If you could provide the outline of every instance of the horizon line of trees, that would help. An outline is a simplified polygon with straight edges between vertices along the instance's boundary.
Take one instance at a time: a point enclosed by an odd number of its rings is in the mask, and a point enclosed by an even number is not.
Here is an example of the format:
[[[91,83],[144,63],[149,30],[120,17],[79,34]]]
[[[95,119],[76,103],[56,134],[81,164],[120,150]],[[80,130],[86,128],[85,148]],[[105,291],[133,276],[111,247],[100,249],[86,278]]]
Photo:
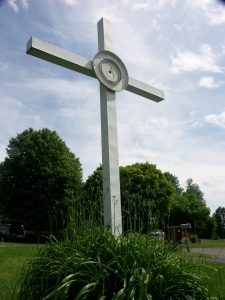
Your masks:
[[[0,165],[0,217],[33,226],[34,230],[41,232],[48,231],[56,234],[57,230],[65,228],[70,224],[80,224],[82,220],[86,222],[92,221],[97,225],[103,225],[103,213],[102,170],[100,165],[83,183],[81,162],[69,149],[56,132],[48,129],[35,130],[30,128],[10,139],[5,160]],[[225,208],[219,207],[211,217],[210,210],[207,206],[203,193],[197,184],[191,179],[187,179],[185,188],[181,187],[178,178],[169,172],[163,172],[154,165],[147,162],[120,167],[121,198],[123,227],[124,231],[136,231],[147,233],[154,228],[164,229],[170,225],[179,225],[185,223],[191,223],[193,232],[200,237],[213,238],[220,237],[225,239]]]

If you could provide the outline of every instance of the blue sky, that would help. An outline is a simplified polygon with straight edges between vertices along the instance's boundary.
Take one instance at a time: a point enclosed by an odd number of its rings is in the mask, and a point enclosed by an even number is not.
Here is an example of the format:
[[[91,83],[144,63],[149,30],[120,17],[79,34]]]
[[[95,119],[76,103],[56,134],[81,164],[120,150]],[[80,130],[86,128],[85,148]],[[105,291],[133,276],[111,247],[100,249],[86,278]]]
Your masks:
[[[112,30],[113,50],[124,62],[130,76],[164,90],[166,99],[159,104],[125,91],[117,93],[117,111],[120,166],[145,161],[155,164],[163,171],[168,171],[177,176],[183,188],[187,179],[191,178],[199,185],[212,212],[219,206],[225,206],[225,32],[225,6],[222,1],[212,0],[123,0],[119,1],[103,0],[6,0],[0,3],[0,161],[4,160],[9,139],[17,134],[30,127],[37,129],[45,127],[56,130],[69,147],[81,161],[85,178],[92,173],[101,161],[99,85],[96,80],[25,54],[26,42],[32,36],[42,39],[91,60],[97,52],[97,22],[102,16],[110,19]]]

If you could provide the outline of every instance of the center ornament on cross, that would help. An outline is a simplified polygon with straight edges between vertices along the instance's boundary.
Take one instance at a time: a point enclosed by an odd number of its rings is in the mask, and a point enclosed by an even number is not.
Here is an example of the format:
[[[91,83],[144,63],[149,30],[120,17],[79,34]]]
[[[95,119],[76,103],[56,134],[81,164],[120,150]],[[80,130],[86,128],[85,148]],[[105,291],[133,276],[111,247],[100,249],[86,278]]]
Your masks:
[[[122,220],[121,205],[120,182],[119,168],[118,149],[117,127],[116,106],[116,93],[125,90],[159,103],[164,99],[164,92],[140,81],[130,77],[124,64],[120,58],[112,52],[110,23],[107,19],[103,18],[97,23],[98,33],[98,52],[92,60],[87,59],[43,41],[33,37],[31,37],[27,43],[27,53],[42,59],[72,70],[86,75],[98,79],[100,83],[100,93],[101,125],[102,155],[103,177],[104,219],[104,226],[110,229],[116,237],[122,234]]]

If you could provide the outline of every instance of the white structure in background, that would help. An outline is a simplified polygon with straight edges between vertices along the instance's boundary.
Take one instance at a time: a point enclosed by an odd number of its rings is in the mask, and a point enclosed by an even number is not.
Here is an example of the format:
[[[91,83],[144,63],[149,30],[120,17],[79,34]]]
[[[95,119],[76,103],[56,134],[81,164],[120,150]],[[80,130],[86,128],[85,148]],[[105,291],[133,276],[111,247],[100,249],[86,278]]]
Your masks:
[[[108,20],[102,18],[98,23],[98,52],[95,56],[92,61],[33,37],[31,37],[27,44],[27,53],[61,66],[97,79],[100,81],[101,120],[102,152],[103,178],[104,212],[104,225],[110,228],[113,234],[118,237],[122,232],[121,200],[120,191],[119,165],[118,154],[117,123],[116,110],[116,92],[126,90],[154,101],[159,102],[164,99],[164,93],[162,91],[130,77],[129,77],[125,66],[118,56],[111,52],[111,41],[110,24]]]

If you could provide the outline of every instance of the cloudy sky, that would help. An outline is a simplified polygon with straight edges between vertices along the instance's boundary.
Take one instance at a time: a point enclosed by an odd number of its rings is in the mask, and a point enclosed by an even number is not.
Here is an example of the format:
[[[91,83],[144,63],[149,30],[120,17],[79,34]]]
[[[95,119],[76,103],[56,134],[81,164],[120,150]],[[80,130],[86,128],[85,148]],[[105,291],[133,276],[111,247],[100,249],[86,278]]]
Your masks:
[[[219,206],[225,206],[225,46],[225,7],[220,0],[124,0],[117,1],[107,0],[0,0],[0,161],[4,160],[9,139],[17,134],[30,127],[37,129],[45,127],[55,130],[80,160],[83,167],[84,178],[91,174],[101,162],[101,150],[99,84],[96,80],[25,54],[26,43],[30,36],[35,36],[91,60],[97,52],[97,28],[96,24],[101,17],[106,17],[111,21],[113,50],[124,62],[130,76],[143,81],[164,91],[166,100],[159,103],[154,102],[125,91],[117,93],[117,111],[120,166],[140,162],[155,163],[160,170],[170,172],[178,177],[183,188],[187,179],[191,178],[199,185],[212,212]]]

